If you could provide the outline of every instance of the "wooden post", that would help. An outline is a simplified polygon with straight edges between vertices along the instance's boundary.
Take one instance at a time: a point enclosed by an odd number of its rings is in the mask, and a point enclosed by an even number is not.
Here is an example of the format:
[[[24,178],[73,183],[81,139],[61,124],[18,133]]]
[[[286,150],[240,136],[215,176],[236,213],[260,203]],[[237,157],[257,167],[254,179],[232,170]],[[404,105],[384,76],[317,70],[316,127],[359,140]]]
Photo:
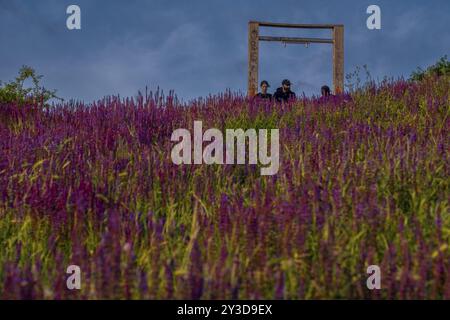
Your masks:
[[[333,49],[333,78],[334,90],[335,94],[343,93],[344,87],[344,25],[337,25],[333,27],[333,42],[334,40]]]
[[[248,33],[248,96],[253,96],[257,93],[258,85],[258,71],[259,49],[259,24],[256,22],[249,22]]]

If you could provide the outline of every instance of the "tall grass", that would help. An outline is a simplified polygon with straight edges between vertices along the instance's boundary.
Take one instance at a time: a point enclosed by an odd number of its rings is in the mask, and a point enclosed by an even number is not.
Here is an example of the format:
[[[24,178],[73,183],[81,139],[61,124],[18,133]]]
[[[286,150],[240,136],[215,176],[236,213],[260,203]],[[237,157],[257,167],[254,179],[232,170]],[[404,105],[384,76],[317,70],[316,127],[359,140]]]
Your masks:
[[[415,83],[402,81],[386,82],[354,92],[351,97],[338,97],[325,101],[304,98],[292,104],[281,105],[262,103],[229,93],[193,101],[188,106],[182,105],[171,96],[154,95],[129,99],[109,97],[90,105],[70,102],[45,110],[11,104],[0,105],[0,297],[7,299],[160,299],[164,298],[213,299],[313,299],[336,298],[377,299],[450,299],[449,130],[450,85],[447,77]],[[170,156],[172,131],[178,128],[193,128],[193,120],[203,120],[203,128],[280,128],[280,170],[276,176],[261,176],[256,165],[173,165]],[[82,290],[69,291],[66,287],[66,267],[72,264],[81,266]],[[366,268],[374,264],[381,267],[381,290],[368,291]]]

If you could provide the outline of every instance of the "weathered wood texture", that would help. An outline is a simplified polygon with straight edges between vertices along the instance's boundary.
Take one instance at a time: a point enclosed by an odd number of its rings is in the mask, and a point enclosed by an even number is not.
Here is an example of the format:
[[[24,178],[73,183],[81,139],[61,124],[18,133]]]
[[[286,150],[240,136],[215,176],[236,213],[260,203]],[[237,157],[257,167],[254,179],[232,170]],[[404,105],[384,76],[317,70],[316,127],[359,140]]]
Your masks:
[[[333,50],[333,79],[334,89],[335,93],[342,93],[344,88],[344,26],[335,26],[333,30],[333,37],[334,41]]]
[[[251,21],[251,23],[257,23],[262,27],[269,27],[290,28],[294,28],[313,29],[332,29],[336,25],[332,24],[297,24],[279,23],[265,22]]]
[[[249,96],[253,96],[257,93],[258,79],[258,74],[259,52],[259,27],[257,22],[250,22],[248,30],[248,92]]]
[[[333,39],[313,38],[308,38],[288,37],[283,37],[263,36],[259,36],[259,40],[262,41],[272,41],[290,43],[304,44],[307,43],[328,43],[333,44]]]

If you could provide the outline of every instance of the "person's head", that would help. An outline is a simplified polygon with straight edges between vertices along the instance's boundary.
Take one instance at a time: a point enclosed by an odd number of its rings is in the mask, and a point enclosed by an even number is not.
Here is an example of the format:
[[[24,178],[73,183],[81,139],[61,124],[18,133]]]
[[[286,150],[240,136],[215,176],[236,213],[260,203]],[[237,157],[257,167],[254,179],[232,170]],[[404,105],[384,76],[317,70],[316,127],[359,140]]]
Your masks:
[[[265,80],[264,80],[260,83],[261,91],[264,94],[268,93],[267,92],[269,86],[270,87],[269,83]]]
[[[288,79],[284,79],[282,82],[282,86],[283,92],[284,90],[286,92],[290,90],[291,86],[291,84],[289,80]]]
[[[321,87],[321,92],[322,96],[330,96],[330,88],[326,85],[325,85]]]

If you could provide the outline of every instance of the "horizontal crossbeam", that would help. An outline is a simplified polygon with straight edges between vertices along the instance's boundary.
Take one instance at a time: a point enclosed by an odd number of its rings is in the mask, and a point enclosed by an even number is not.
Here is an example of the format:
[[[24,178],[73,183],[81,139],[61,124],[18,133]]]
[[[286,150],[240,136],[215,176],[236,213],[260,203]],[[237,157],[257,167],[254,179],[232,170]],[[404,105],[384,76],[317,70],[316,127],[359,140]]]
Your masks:
[[[261,27],[269,27],[290,28],[294,28],[315,29],[332,29],[335,27],[340,26],[344,26],[340,24],[297,24],[277,23],[265,22],[253,21],[249,22],[252,23],[256,23]]]
[[[287,43],[297,43],[301,44],[314,43],[328,43],[333,44],[333,39],[315,38],[308,38],[288,37],[284,37],[264,36],[259,36],[259,40],[262,41],[275,41]]]

